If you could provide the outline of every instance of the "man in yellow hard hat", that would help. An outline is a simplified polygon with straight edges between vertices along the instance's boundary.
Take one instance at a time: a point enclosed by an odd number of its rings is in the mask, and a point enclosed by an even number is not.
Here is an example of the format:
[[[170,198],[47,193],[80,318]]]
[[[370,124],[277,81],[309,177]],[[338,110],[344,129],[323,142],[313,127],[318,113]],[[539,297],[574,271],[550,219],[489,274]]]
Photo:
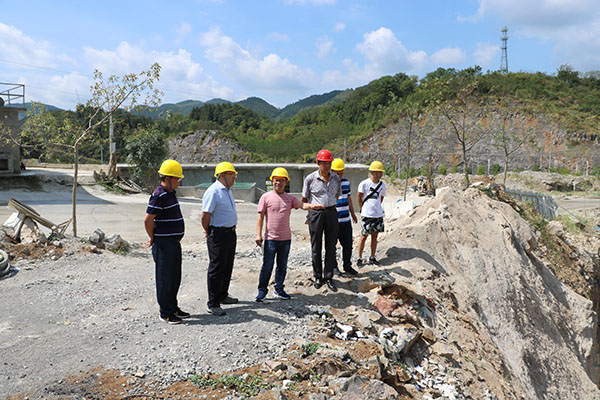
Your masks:
[[[275,295],[281,299],[287,300],[292,297],[284,291],[284,282],[287,270],[287,261],[291,244],[291,238],[290,219],[291,209],[322,209],[322,206],[303,203],[294,196],[285,192],[285,188],[290,180],[286,168],[278,167],[273,170],[270,178],[273,184],[273,190],[261,196],[258,205],[258,214],[256,244],[261,247],[263,243],[263,225],[266,218],[264,249],[263,254],[263,262],[259,276],[258,293],[256,297],[256,302],[262,302],[266,297],[275,259],[277,259],[277,265],[275,273]]]
[[[334,158],[331,169],[341,178],[341,194],[338,198],[336,206],[338,217],[338,240],[342,248],[343,272],[349,275],[357,275],[358,273],[352,266],[351,258],[352,252],[352,222],[356,223],[357,219],[352,201],[350,183],[348,179],[344,177],[345,164],[341,158]],[[336,274],[341,275],[341,273],[337,266],[337,259],[334,271]]]
[[[165,160],[158,171],[160,178],[160,184],[154,191],[150,197],[144,220],[145,229],[149,237],[147,245],[152,247],[152,253],[155,264],[155,275],[157,299],[159,306],[160,318],[169,324],[180,324],[183,319],[190,317],[190,314],[181,310],[178,305],[177,296],[181,281],[181,269],[182,261],[180,241],[184,235],[184,222],[175,191],[184,177],[181,166],[176,160]]]
[[[374,161],[369,165],[370,177],[362,181],[358,187],[358,202],[361,209],[361,224],[362,222],[361,236],[359,240],[357,266],[361,268],[364,264],[362,256],[367,236],[371,235],[371,255],[369,259],[369,264],[380,265],[375,256],[377,247],[378,232],[384,232],[384,224],[383,220],[384,212],[382,203],[386,194],[386,185],[381,179],[384,172],[384,165],[379,161]]]
[[[231,162],[221,162],[216,166],[214,175],[217,179],[205,192],[202,201],[202,208],[201,221],[206,235],[209,258],[207,277],[208,294],[207,311],[216,316],[225,315],[225,311],[221,308],[221,304],[237,304],[239,299],[229,296],[229,289],[232,273],[237,239],[236,232],[236,226],[238,218],[234,200],[231,189],[235,182],[237,172]]]

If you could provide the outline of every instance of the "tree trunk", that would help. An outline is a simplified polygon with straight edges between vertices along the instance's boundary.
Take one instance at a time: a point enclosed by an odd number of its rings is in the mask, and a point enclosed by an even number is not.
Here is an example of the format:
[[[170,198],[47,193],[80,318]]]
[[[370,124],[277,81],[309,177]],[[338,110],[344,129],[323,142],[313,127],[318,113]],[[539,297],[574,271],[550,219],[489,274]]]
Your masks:
[[[504,167],[504,171],[503,184],[505,188],[506,186],[507,173],[508,165],[508,154],[505,148],[505,158]]]
[[[77,238],[77,228],[76,205],[76,194],[78,182],[78,155],[79,145],[80,144],[76,143],[74,149],[74,173],[73,178],[72,201],[72,218],[73,236]]]
[[[117,169],[116,164],[117,164],[116,160],[116,156],[114,152],[110,152],[109,164],[108,175],[110,179],[115,180],[117,179]]]
[[[461,143],[462,147],[463,159],[463,170],[465,178],[465,188],[468,188],[470,183],[469,182],[469,177],[467,161],[467,154],[466,145],[464,140],[462,140]]]

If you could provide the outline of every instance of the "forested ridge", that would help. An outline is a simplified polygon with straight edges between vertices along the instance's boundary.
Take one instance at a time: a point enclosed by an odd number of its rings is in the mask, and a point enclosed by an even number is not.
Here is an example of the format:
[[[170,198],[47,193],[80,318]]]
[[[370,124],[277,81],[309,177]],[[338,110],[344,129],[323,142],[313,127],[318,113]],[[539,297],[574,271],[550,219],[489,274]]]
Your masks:
[[[348,149],[356,148],[377,130],[406,123],[407,119],[415,118],[421,137],[453,131],[453,121],[443,118],[443,110],[453,112],[475,121],[472,128],[507,109],[511,115],[527,115],[551,121],[560,130],[566,132],[571,145],[590,143],[597,139],[600,123],[600,72],[579,73],[564,65],[554,74],[516,72],[512,73],[482,72],[478,66],[461,70],[439,68],[420,79],[402,73],[377,79],[362,87],[313,96],[288,106],[289,118],[278,118],[277,109],[260,99],[252,98],[240,103],[222,102],[193,106],[187,115],[177,112],[168,112],[161,118],[155,119],[145,116],[141,109],[129,113],[119,112],[114,115],[117,155],[124,161],[127,141],[150,133],[166,140],[170,138],[200,130],[216,130],[224,139],[239,143],[250,155],[250,161],[259,162],[278,161],[301,162],[309,161],[319,149],[326,147],[339,154],[345,143]],[[61,127],[66,119],[73,124],[82,124],[94,110],[79,105],[75,111],[54,110],[47,113],[46,129],[24,129],[22,139],[25,156],[52,162],[70,162],[71,154],[50,147],[26,146],[42,142],[52,143],[52,135],[61,134]],[[105,156],[108,151],[108,125],[95,131],[79,149],[84,161],[99,162],[102,148]],[[488,123],[477,128],[482,130],[478,134],[484,135],[498,129]]]

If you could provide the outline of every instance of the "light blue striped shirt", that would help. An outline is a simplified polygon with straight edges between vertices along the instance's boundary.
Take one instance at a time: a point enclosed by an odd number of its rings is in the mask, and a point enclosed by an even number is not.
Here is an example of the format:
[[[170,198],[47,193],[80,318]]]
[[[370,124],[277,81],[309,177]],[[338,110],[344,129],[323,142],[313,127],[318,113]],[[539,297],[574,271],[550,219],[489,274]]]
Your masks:
[[[235,204],[231,189],[227,189],[221,182],[216,181],[205,191],[202,201],[202,212],[211,213],[209,225],[217,227],[231,227],[236,225],[238,220]]]

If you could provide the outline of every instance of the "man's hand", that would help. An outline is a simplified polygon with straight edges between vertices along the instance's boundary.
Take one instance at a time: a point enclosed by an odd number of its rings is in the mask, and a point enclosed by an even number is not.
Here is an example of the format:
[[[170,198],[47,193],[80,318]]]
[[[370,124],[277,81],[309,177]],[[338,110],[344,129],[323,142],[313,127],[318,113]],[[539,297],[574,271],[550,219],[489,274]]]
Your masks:
[[[261,236],[257,236],[255,240],[256,245],[260,247],[261,247],[263,242],[263,238]]]
[[[153,238],[149,238],[146,244],[148,246],[146,247],[151,247],[153,242]]]
[[[354,223],[357,223],[358,221],[355,213],[353,213],[355,212],[351,213],[351,216]]]
[[[314,210],[322,209],[326,208],[322,205],[314,204],[310,204],[310,208]]]

